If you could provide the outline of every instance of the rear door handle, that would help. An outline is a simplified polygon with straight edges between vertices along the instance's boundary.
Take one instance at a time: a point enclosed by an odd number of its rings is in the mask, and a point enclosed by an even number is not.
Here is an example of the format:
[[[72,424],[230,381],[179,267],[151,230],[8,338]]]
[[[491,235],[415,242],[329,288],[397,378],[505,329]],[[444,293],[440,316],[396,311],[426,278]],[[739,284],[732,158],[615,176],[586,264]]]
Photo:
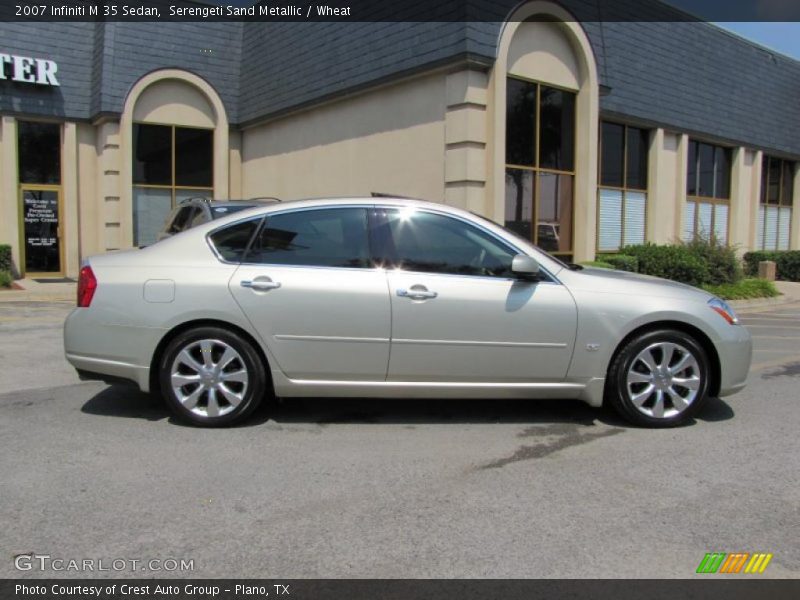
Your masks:
[[[416,289],[412,288],[408,290],[404,289],[398,289],[396,293],[400,297],[407,297],[414,300],[429,299],[436,298],[438,295],[438,293],[433,291],[429,291],[426,289]]]
[[[258,291],[267,291],[273,289],[281,288],[281,283],[266,279],[257,279],[253,280],[242,280],[240,283],[241,287],[248,288]]]

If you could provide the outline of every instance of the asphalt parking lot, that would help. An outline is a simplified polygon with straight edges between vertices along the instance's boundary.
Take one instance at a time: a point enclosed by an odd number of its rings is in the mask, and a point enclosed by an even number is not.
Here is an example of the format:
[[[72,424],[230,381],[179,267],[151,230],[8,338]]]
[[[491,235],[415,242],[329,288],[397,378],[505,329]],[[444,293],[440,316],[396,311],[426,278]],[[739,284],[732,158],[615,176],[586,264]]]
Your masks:
[[[114,570],[102,576],[283,577],[455,577],[691,577],[706,552],[769,552],[775,555],[763,577],[800,577],[800,305],[786,305],[744,314],[743,322],[754,333],[756,350],[749,385],[740,395],[712,400],[694,424],[678,429],[654,431],[632,428],[607,411],[591,409],[577,402],[295,400],[261,411],[245,426],[227,430],[200,430],[175,422],[161,402],[131,389],[79,382],[61,354],[61,326],[70,304],[0,303],[0,467],[1,577],[78,577],[87,573],[15,570],[14,556],[31,553],[63,559],[192,560],[192,571]]]

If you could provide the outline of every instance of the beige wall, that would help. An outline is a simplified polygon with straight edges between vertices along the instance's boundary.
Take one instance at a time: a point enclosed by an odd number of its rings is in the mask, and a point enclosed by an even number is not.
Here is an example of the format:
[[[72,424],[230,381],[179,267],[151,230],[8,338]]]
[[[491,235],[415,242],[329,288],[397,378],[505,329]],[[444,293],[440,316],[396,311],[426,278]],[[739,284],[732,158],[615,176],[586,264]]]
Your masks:
[[[658,128],[652,131],[649,150],[648,177],[648,190],[646,216],[646,240],[660,244],[673,243],[680,238],[681,222],[685,200],[685,156],[686,148],[681,135]]]
[[[445,174],[445,96],[446,78],[444,74],[435,74],[389,86],[244,130],[242,136],[241,164],[243,196],[276,196],[282,198],[329,196],[367,195],[372,191],[443,201]]]
[[[17,173],[17,148],[16,141],[17,133],[16,122],[13,117],[3,116],[0,120],[0,243],[12,245],[12,259],[16,268],[20,269],[19,217]]]

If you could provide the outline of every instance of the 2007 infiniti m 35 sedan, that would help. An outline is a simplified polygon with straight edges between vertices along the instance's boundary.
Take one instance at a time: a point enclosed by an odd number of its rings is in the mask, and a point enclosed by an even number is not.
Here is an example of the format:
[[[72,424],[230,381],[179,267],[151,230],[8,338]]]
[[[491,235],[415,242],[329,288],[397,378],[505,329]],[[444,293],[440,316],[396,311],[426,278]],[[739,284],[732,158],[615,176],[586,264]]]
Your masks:
[[[81,269],[77,307],[67,318],[64,329],[65,355],[83,379],[132,380],[144,391],[159,391],[176,415],[198,425],[223,426],[245,419],[265,397],[574,398],[596,407],[606,402],[634,424],[655,427],[679,425],[697,412],[709,396],[728,396],[744,387],[751,359],[751,339],[729,306],[704,291],[673,282],[627,273],[569,266],[485,218],[447,206],[419,201],[372,198],[298,201],[254,208],[192,229],[145,248],[90,257]]]

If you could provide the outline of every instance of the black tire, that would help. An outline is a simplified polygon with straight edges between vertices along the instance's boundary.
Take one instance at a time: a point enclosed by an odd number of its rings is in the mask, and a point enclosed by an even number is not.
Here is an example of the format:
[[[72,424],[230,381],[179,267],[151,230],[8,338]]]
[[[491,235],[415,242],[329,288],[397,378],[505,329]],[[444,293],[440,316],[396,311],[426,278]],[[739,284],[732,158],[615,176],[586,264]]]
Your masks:
[[[265,366],[259,354],[250,342],[237,333],[220,327],[198,327],[181,333],[169,342],[160,360],[158,376],[163,397],[174,414],[185,422],[204,427],[220,427],[229,426],[242,421],[252,414],[262,401],[267,390],[267,378]],[[177,391],[173,388],[172,377],[173,366],[179,354],[185,350],[199,363],[203,356],[202,344],[209,348],[214,360],[220,360],[227,346],[234,350],[237,356],[228,363],[229,370],[219,369],[223,376],[231,376],[245,371],[246,382],[224,381],[226,394],[242,397],[236,406],[228,400],[214,383],[214,379],[209,380],[208,385],[214,387],[212,400],[207,389],[199,391],[194,410],[187,408],[178,396],[178,392],[188,398],[206,383],[187,383]],[[186,369],[189,377],[194,377],[192,367],[182,362],[178,370]],[[205,373],[197,377],[213,377],[213,374]],[[218,414],[202,414],[205,406],[205,412]],[[216,411],[210,408],[216,406]]]
[[[690,335],[681,331],[669,329],[662,329],[643,333],[626,342],[617,354],[609,367],[606,385],[606,400],[623,418],[636,425],[652,428],[674,427],[684,424],[700,411],[707,401],[711,375],[709,359],[703,347]],[[669,351],[661,348],[662,343],[666,349],[671,344],[676,344],[671,365],[678,369],[685,350],[696,360],[682,371],[675,373],[681,377],[669,387],[674,392],[683,398],[673,400],[671,394],[663,390],[663,416],[659,416],[656,408],[659,386],[668,386],[673,380],[662,370],[665,356]],[[658,368],[653,384],[645,382],[628,384],[628,376],[634,366],[634,378],[641,372],[645,378],[652,371],[638,356],[649,348],[650,356],[656,358],[655,364]],[[690,385],[696,385],[696,390],[681,386],[680,382],[690,380]],[[645,397],[644,403],[639,406],[632,399]],[[657,387],[647,396],[650,384]],[[691,401],[687,402],[693,391],[697,391]],[[694,375],[699,379],[695,384]],[[682,408],[681,403],[689,404]],[[654,414],[645,414],[649,411]]]

